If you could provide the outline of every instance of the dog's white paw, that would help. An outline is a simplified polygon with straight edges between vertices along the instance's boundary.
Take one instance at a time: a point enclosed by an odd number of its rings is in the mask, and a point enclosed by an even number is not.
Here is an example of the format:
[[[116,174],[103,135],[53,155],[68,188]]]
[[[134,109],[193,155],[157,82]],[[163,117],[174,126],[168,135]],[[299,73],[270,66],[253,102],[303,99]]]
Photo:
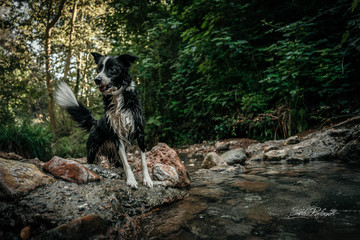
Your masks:
[[[134,179],[128,179],[126,183],[127,185],[134,189],[137,189],[138,188],[138,184],[136,180]]]
[[[146,176],[148,177],[144,177],[143,182],[144,186],[151,188],[152,188],[154,184],[153,183],[152,178],[151,180],[150,176]]]

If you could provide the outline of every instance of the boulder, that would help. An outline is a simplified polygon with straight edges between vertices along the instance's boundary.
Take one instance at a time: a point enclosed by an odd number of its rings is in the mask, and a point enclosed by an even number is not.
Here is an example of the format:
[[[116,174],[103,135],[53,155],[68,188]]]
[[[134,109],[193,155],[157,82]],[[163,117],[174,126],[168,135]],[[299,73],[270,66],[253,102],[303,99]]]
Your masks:
[[[91,171],[78,162],[71,160],[65,159],[55,156],[48,162],[43,166],[44,170],[48,171],[49,172],[54,176],[70,182],[81,183],[85,183],[91,181],[96,181],[100,179],[99,175]]]
[[[14,160],[7,160],[0,158],[0,198],[13,198],[24,195],[38,187],[47,184],[51,184],[55,182],[54,178],[44,173],[36,166],[34,164],[16,161]]]
[[[99,175],[103,177],[100,181],[88,182],[83,184],[79,184],[66,181],[56,181],[55,183],[41,186],[31,191],[26,195],[13,201],[0,201],[0,233],[1,239],[19,239],[12,236],[19,236],[24,227],[30,226],[30,238],[47,239],[102,239],[102,237],[97,237],[105,221],[108,228],[103,239],[119,239],[121,235],[125,225],[141,216],[162,205],[166,205],[184,198],[188,194],[185,190],[157,185],[150,189],[140,184],[137,190],[132,189],[127,185],[123,178],[119,178],[121,172],[117,169],[107,169],[104,173],[102,168],[97,168]],[[95,215],[99,217],[88,217]],[[130,232],[126,239],[132,234]]]
[[[230,146],[230,143],[228,142],[223,142],[219,141],[215,143],[215,147],[216,151],[221,151],[228,150]]]
[[[250,145],[246,150],[248,162],[261,160],[276,161],[280,161],[282,160],[293,163],[302,163],[310,161],[314,161],[323,160],[328,161],[336,159],[341,159],[345,161],[356,161],[356,160],[360,154],[360,148],[358,139],[360,134],[360,125],[353,126],[349,129],[339,127],[342,126],[346,126],[343,124],[339,124],[335,127],[326,129],[312,133],[301,139],[300,140],[297,136],[291,137],[285,140],[274,140]],[[345,123],[349,123],[350,119]],[[356,120],[360,118],[353,118]]]
[[[164,143],[160,143],[154,147],[148,152],[146,154],[146,159],[150,173],[153,173],[153,169],[156,164],[161,164],[171,166],[175,169],[177,173],[179,178],[179,182],[174,187],[184,188],[190,186],[190,179],[186,167],[182,162],[175,150],[174,150]],[[141,170],[141,164],[138,164],[133,172],[140,174]]]
[[[265,157],[263,156],[266,151],[277,150],[283,148],[286,144],[286,140],[271,140],[263,143],[256,143],[249,145],[246,149],[246,154],[248,158],[252,158],[254,156],[258,156],[257,159],[259,158],[263,159]]]
[[[153,179],[161,182],[166,186],[176,186],[179,182],[179,176],[175,168],[171,166],[162,164],[159,163],[159,164],[154,165],[153,169],[152,170],[153,175]]]
[[[290,138],[286,139],[286,145],[290,145],[299,143],[300,141],[298,137],[299,136],[291,136],[293,137],[288,137]]]
[[[352,162],[359,162],[360,160],[360,142],[357,140],[352,140],[346,144],[342,149],[338,151],[338,154],[339,158],[345,161]]]
[[[278,161],[286,158],[287,156],[287,149],[283,149],[279,150],[271,150],[265,153],[264,156],[264,160],[271,161]]]
[[[239,164],[243,165],[247,159],[245,151],[243,148],[238,148],[240,149],[229,150],[231,151],[225,152],[225,153],[221,155],[221,157],[228,165]]]
[[[218,154],[214,152],[209,152],[205,157],[201,165],[201,168],[209,169],[213,167],[223,165],[227,165],[227,164]]]

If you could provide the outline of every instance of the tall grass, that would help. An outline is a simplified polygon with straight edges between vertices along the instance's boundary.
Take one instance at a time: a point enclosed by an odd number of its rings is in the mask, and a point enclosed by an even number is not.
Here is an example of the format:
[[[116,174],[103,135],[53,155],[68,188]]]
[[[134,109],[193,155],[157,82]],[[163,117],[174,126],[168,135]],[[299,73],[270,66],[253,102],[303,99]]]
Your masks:
[[[20,125],[14,125],[0,126],[0,150],[8,152],[14,152],[26,158],[38,158],[42,161],[46,161],[50,160],[51,156],[51,145],[52,135],[50,130],[46,127],[39,125],[31,125],[25,122]]]

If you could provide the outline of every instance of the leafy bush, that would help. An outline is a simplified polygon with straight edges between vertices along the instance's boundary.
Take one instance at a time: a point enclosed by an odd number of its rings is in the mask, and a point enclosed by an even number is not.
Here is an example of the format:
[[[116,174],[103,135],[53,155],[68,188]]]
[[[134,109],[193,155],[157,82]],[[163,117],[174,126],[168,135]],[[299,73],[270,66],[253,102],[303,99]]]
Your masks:
[[[129,0],[115,0],[111,2],[115,8],[114,14],[108,18],[108,34],[114,41],[114,51],[122,52],[126,51],[136,53],[139,57],[139,64],[134,68],[136,73],[145,113],[148,118],[147,135],[148,142],[164,141],[176,145],[230,137],[245,137],[263,139],[288,137],[320,123],[325,120],[343,114],[355,114],[359,112],[360,103],[358,99],[360,50],[359,18],[360,10],[357,0],[279,1],[275,5],[270,2],[237,0],[222,1],[214,0],[136,2]]]
[[[48,127],[45,127],[41,125],[31,125],[25,122],[20,125],[14,125],[0,126],[0,150],[8,152],[14,152],[26,158],[38,158],[42,161],[46,161],[50,160],[51,156],[51,143],[52,135]]]

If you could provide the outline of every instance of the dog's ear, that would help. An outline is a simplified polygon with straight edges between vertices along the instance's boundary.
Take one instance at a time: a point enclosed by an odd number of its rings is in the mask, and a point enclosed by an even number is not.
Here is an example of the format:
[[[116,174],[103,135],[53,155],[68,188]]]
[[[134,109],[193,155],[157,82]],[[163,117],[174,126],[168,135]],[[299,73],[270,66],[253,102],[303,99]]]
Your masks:
[[[101,57],[104,57],[100,54],[95,52],[91,52],[91,54],[94,58],[96,64],[98,64],[100,60]]]
[[[134,63],[138,58],[135,56],[127,54],[123,54],[118,56],[118,60],[122,62],[123,63],[125,67],[129,68],[133,62]]]

